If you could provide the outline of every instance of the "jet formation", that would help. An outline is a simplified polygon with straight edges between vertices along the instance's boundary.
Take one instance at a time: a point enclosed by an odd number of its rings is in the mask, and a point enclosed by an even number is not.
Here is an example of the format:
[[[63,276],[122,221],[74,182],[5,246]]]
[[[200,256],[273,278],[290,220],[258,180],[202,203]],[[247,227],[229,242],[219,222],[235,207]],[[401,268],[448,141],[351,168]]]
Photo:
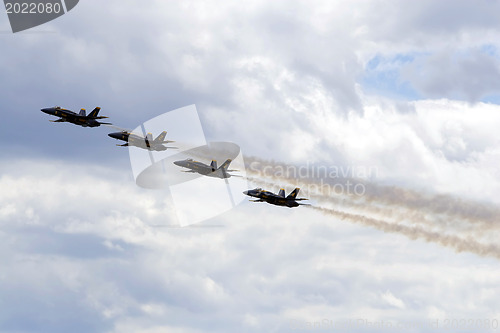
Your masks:
[[[84,127],[98,127],[101,125],[111,125],[111,123],[101,122],[97,120],[109,118],[105,116],[98,116],[101,107],[96,107],[92,112],[86,115],[86,109],[81,109],[79,113],[56,106],[41,109],[42,112],[59,117],[57,120],[49,120],[52,122],[67,122]],[[175,149],[178,147],[168,147],[164,145],[175,141],[164,140],[167,133],[165,130],[154,139],[151,133],[149,133],[143,137],[125,129],[119,132],[109,133],[108,136],[118,140],[126,141],[126,143],[118,146],[132,146],[153,151],[164,151],[168,149]],[[188,158],[184,160],[174,161],[173,163],[178,166],[189,169],[183,172],[197,173],[204,176],[225,179],[232,177],[241,177],[241,176],[229,174],[237,170],[229,170],[228,168],[232,160],[228,159],[219,167],[217,167],[217,162],[213,159],[210,165]],[[298,201],[309,200],[305,198],[297,198],[300,188],[295,188],[286,198],[284,189],[280,189],[278,194],[267,191],[259,188],[242,192],[246,195],[257,198],[256,200],[249,200],[255,202],[264,202],[279,206],[285,206],[290,208],[308,204],[299,203]]]

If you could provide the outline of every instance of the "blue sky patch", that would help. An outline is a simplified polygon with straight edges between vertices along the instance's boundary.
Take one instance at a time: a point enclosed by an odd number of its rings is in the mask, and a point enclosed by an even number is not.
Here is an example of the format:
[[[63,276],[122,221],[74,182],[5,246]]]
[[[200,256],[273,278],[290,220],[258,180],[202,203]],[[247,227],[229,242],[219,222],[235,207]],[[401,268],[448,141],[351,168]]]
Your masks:
[[[411,85],[409,81],[402,79],[400,71],[402,67],[414,61],[416,57],[423,55],[418,53],[409,53],[407,54],[397,54],[391,57],[386,57],[378,54],[367,62],[364,73],[360,81],[365,91],[365,92],[378,94],[393,98],[400,99],[414,100],[422,97]]]

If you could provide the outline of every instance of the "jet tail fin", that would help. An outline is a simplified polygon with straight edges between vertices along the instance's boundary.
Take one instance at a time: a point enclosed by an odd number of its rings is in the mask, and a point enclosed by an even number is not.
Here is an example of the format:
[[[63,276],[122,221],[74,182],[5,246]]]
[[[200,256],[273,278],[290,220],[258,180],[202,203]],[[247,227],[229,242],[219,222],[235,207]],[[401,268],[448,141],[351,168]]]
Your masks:
[[[86,110],[82,108],[79,113],[80,116],[84,116],[85,118],[86,114]]]
[[[285,193],[284,189],[280,189],[279,194],[278,192],[278,196],[279,196],[284,198],[285,197]]]
[[[146,145],[148,148],[151,147],[151,143],[153,143],[153,138],[151,133],[147,133],[145,137],[145,141]]]
[[[88,116],[88,117],[93,118],[97,118],[98,114],[100,110],[100,107],[96,107]]]
[[[227,159],[220,167],[222,169],[226,171],[228,171],[227,169],[232,161],[231,159]]]
[[[297,196],[300,190],[300,188],[295,188],[287,197],[287,199],[296,199]]]
[[[217,168],[217,164],[216,160],[212,160],[211,164],[210,165],[212,169],[212,172],[216,170]]]
[[[168,131],[163,131],[162,133],[158,135],[154,141],[156,143],[163,143],[164,140],[166,136],[167,132]]]

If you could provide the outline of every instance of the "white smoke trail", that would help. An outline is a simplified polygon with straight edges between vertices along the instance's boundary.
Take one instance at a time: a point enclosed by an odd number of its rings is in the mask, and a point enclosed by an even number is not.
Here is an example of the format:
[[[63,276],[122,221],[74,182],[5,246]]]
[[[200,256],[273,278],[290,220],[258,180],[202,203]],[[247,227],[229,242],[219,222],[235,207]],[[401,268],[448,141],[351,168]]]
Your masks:
[[[350,178],[334,177],[328,177],[328,175],[318,175],[318,172],[311,172],[292,165],[263,160],[253,157],[245,157],[248,173],[261,178],[274,180],[278,182],[286,182],[292,185],[301,187],[306,190],[311,188],[316,192],[320,192],[340,204],[360,208],[364,207],[374,208],[373,204],[387,204],[394,208],[410,210],[420,213],[431,213],[435,217],[441,216],[446,218],[452,216],[468,222],[482,224],[484,228],[493,227],[495,230],[500,222],[500,209],[492,205],[470,201],[444,194],[437,194],[423,193],[408,189],[392,186],[383,186],[373,183]],[[357,185],[365,189],[361,195],[347,191],[338,191],[338,189],[345,189],[347,183],[351,184],[351,189]]]
[[[386,232],[402,234],[412,239],[422,239],[426,241],[435,243],[452,248],[458,252],[467,251],[482,256],[490,256],[500,260],[500,247],[490,244],[483,244],[473,239],[463,239],[457,236],[443,234],[441,233],[428,231],[423,228],[418,226],[410,227],[403,225],[390,223],[360,215],[352,214],[322,207],[308,206],[310,208],[338,218],[342,220],[347,220],[351,222],[373,227],[379,230]]]
[[[349,179],[325,179],[317,177],[304,177],[300,178],[283,171],[285,167],[289,170],[289,166],[273,162],[264,161],[254,158],[245,158],[250,167],[247,168],[248,180],[262,186],[282,187],[284,183],[300,187],[305,194],[318,203],[310,208],[340,219],[376,228],[382,231],[402,234],[412,239],[420,239],[449,247],[458,252],[466,251],[483,256],[489,256],[500,259],[500,248],[495,245],[495,235],[492,231],[500,232],[500,210],[490,205],[468,201],[447,195],[435,195],[402,188],[382,186],[376,184]],[[357,184],[363,184],[368,190],[362,195],[356,195],[352,193],[340,193],[331,190],[331,184],[340,183],[348,180]]]

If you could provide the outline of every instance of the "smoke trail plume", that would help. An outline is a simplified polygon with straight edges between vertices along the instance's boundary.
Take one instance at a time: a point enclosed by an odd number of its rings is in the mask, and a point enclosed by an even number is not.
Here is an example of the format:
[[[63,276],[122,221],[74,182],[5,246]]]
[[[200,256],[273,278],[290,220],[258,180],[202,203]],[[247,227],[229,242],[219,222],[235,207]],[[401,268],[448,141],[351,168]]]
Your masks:
[[[450,235],[445,235],[440,233],[427,231],[421,227],[410,227],[379,220],[360,215],[352,214],[326,208],[314,206],[307,206],[311,209],[313,209],[328,215],[334,216],[342,220],[346,220],[351,222],[373,227],[379,230],[386,232],[402,234],[412,239],[422,239],[428,242],[437,243],[444,246],[452,248],[458,252],[467,251],[482,256],[490,256],[500,260],[500,248],[495,245],[489,245],[483,244],[471,239],[463,239],[459,237]]]
[[[396,207],[431,213],[435,216],[439,215],[459,217],[472,223],[480,223],[486,227],[490,226],[496,229],[500,221],[500,209],[492,205],[470,201],[444,194],[435,194],[419,192],[394,186],[385,186],[374,183],[353,178],[345,177],[350,173],[337,171],[332,175],[328,170],[313,166],[297,166],[259,159],[254,157],[245,157],[247,173],[267,179],[272,179],[278,182],[286,182],[296,186],[318,190],[323,194],[340,201],[348,199],[348,204],[354,207],[363,207],[370,203],[386,204]],[[345,191],[348,184],[352,190],[356,186],[365,189],[360,196],[352,191]]]
[[[316,172],[297,172],[292,166],[272,161],[266,161],[255,158],[246,158],[248,180],[262,186],[281,187],[285,184],[300,187],[306,196],[316,201],[317,204],[309,207],[328,215],[344,220],[376,228],[381,231],[402,234],[412,239],[420,239],[452,248],[458,252],[467,251],[478,255],[494,257],[500,260],[500,248],[496,245],[495,232],[500,232],[500,209],[491,205],[469,201],[448,195],[424,193],[392,186],[383,186],[373,183],[350,178],[334,177],[326,178]],[[338,191],[334,186],[348,183],[361,186],[365,189],[362,195]]]

